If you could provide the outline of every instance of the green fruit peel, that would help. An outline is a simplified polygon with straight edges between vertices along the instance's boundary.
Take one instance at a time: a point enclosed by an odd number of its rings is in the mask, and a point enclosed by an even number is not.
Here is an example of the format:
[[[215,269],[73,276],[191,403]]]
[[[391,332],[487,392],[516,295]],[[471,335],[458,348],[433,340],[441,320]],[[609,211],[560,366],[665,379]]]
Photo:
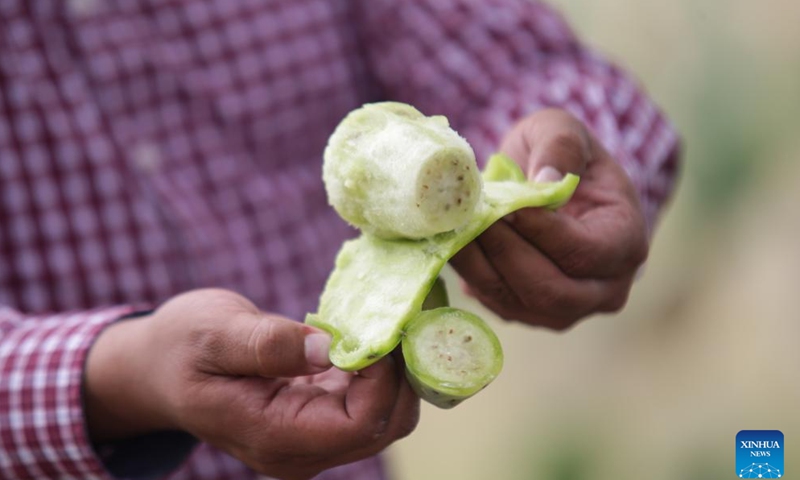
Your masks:
[[[495,153],[489,160],[482,174],[483,180],[491,182],[511,181],[521,183],[526,181],[526,176],[518,164],[511,158],[501,153]]]

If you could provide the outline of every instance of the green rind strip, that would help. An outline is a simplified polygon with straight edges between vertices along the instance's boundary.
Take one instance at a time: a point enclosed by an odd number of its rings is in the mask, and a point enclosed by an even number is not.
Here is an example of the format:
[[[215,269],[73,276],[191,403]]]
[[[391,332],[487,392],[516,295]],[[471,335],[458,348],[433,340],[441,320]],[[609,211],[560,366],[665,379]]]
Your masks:
[[[512,159],[506,155],[501,153],[496,153],[491,155],[483,171],[482,176],[485,182],[503,181],[526,182],[526,176],[518,164]]]

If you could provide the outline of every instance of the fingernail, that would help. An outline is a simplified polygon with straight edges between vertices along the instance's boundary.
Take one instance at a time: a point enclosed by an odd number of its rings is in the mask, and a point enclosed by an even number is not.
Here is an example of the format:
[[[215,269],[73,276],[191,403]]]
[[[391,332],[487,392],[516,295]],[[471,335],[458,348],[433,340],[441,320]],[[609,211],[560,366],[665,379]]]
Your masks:
[[[537,182],[547,183],[550,182],[555,182],[559,181],[563,178],[563,174],[555,168],[551,166],[545,166],[537,173],[534,179]]]
[[[329,354],[331,339],[330,335],[323,333],[313,333],[306,336],[305,341],[305,358],[310,365],[322,368],[326,368],[331,366]]]

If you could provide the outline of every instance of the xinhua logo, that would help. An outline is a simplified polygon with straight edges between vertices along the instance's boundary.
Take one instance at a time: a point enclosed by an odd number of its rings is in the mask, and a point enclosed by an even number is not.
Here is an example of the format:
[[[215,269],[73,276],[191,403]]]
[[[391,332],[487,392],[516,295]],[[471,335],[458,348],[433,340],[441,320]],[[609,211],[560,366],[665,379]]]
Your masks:
[[[782,478],[784,474],[784,436],[782,432],[775,430],[741,430],[736,437],[736,473],[739,478]]]

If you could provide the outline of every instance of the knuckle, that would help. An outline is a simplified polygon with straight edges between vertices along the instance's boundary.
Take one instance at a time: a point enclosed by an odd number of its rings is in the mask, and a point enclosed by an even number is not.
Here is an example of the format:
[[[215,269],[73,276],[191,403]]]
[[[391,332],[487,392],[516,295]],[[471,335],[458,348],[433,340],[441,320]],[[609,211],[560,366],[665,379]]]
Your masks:
[[[515,295],[502,279],[491,279],[478,282],[475,286],[479,297],[483,297],[501,303],[506,303],[515,299]]]
[[[346,446],[348,450],[356,450],[375,443],[379,441],[385,436],[388,426],[388,419],[384,417],[371,421],[355,421],[351,424],[350,428],[343,432],[343,435],[340,440],[341,445]]]
[[[579,301],[562,294],[557,294],[550,297],[549,302],[549,309],[553,317],[561,319],[565,318],[570,319],[575,319],[581,316],[585,310],[585,306]]]
[[[217,358],[227,350],[228,346],[228,340],[225,332],[209,323],[205,323],[191,330],[189,337],[191,346],[197,351],[201,353],[202,357],[209,359]]]
[[[523,304],[533,312],[551,316],[555,315],[562,316],[569,314],[575,307],[575,303],[562,292],[553,282],[545,281],[539,281],[530,284],[520,295]]]
[[[552,319],[543,325],[549,329],[558,332],[564,332],[570,329],[574,326],[578,319]]]
[[[281,342],[280,333],[277,322],[272,319],[268,318],[263,321],[255,322],[253,330],[251,334],[251,345],[260,349],[267,345],[271,348],[280,346]]]
[[[630,250],[630,261],[631,265],[635,268],[643,264],[647,259],[649,255],[649,243],[644,233],[641,239],[635,243],[634,247]]]
[[[401,426],[396,437],[398,440],[409,436],[416,428],[418,423],[418,419],[414,419],[416,420],[402,422]]]
[[[567,330],[574,326],[579,319],[577,318],[558,318],[529,312],[519,317],[519,322],[520,321],[526,324],[538,327],[542,327],[553,331],[562,332]]]
[[[629,296],[630,290],[626,287],[620,287],[600,306],[600,311],[607,313],[616,313],[622,310],[626,306]]]
[[[372,425],[370,429],[370,434],[371,440],[378,440],[385,436],[388,430],[389,422],[389,418],[385,417],[379,420],[376,424]]]
[[[387,431],[388,425],[388,420],[382,418],[380,421],[367,423],[368,424],[360,424],[349,433],[349,444],[352,450],[360,449],[366,446],[375,444],[382,441]]]
[[[419,404],[416,404],[413,412],[408,415],[400,422],[396,439],[404,438],[408,436],[415,430],[418,425],[420,418]]]
[[[616,295],[609,300],[604,307],[603,310],[608,313],[615,313],[620,312],[624,308],[627,303],[627,295]]]
[[[173,298],[173,301],[177,301],[182,307],[190,309],[197,312],[206,312],[231,309],[236,309],[241,306],[250,303],[247,299],[232,291],[220,288],[202,288],[183,293]]]
[[[588,275],[595,267],[595,259],[590,253],[580,246],[575,246],[567,247],[564,251],[558,258],[557,262],[560,269],[566,274],[574,277]]]
[[[551,140],[551,148],[559,155],[567,156],[570,158],[582,158],[586,150],[584,138],[581,130],[576,128],[567,128],[555,133]]]
[[[247,341],[246,349],[248,357],[253,359],[254,363],[259,371],[265,371],[265,362],[261,355],[264,350],[264,345],[271,345],[275,343],[274,323],[270,321],[265,322],[259,322],[255,323],[252,331]]]
[[[543,109],[529,116],[523,121],[523,125],[530,129],[535,129],[542,125],[550,125],[554,123],[569,125],[581,126],[583,124],[576,117],[566,110],[559,108],[551,108],[553,107]]]

